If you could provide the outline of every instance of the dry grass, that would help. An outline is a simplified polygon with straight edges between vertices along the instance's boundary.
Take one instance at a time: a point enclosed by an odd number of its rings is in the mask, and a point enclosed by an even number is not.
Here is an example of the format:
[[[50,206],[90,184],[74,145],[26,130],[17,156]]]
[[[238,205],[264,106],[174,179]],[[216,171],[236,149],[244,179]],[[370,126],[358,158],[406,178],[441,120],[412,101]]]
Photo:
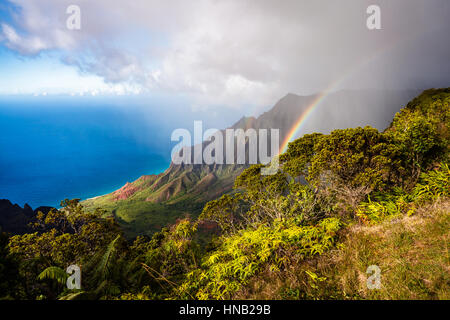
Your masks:
[[[397,218],[375,226],[354,225],[348,228],[341,236],[339,247],[313,260],[291,265],[291,269],[278,272],[265,271],[244,289],[237,294],[236,298],[245,299],[450,299],[450,262],[449,258],[450,228],[450,202],[447,198],[420,208],[414,216]],[[367,289],[367,268],[371,265],[377,265],[381,270],[381,289]],[[315,280],[307,271],[315,273],[319,278]]]

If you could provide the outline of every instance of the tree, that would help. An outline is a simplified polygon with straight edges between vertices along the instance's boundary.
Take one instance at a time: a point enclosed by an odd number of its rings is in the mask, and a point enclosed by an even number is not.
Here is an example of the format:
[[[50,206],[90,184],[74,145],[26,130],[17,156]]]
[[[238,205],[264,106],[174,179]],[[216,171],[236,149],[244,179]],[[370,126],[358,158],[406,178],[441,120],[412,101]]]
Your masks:
[[[280,161],[282,164],[283,171],[289,174],[293,177],[306,176],[308,175],[308,169],[311,163],[311,161],[317,150],[315,147],[320,140],[324,135],[320,133],[315,133],[311,134],[306,134],[302,137],[294,141],[289,143],[287,151],[280,156]]]
[[[66,207],[59,210],[54,209],[46,214],[39,212],[34,225],[37,231],[33,233],[21,235],[16,235],[10,238],[8,247],[10,252],[20,260],[19,271],[24,280],[24,291],[27,298],[33,298],[42,294],[49,298],[56,297],[61,288],[54,288],[52,284],[47,282],[35,282],[36,278],[47,268],[56,267],[64,270],[71,264],[82,265],[87,264],[93,257],[100,254],[121,232],[116,222],[112,219],[105,219],[85,212],[77,199],[71,200],[65,200]]]
[[[239,228],[239,224],[241,223],[243,218],[242,214],[243,200],[242,194],[238,193],[233,195],[226,194],[216,200],[209,201],[205,206],[199,218],[201,220],[208,220],[216,222],[223,232],[226,233],[232,232]]]

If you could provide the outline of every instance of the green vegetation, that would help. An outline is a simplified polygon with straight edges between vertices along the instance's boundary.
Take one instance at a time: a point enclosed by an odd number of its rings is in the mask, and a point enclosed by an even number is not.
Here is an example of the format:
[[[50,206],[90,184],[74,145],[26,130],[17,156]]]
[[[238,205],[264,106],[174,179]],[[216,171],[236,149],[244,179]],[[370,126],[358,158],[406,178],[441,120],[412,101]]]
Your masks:
[[[96,201],[94,206],[90,205],[89,201],[82,202],[88,212],[92,212],[98,208],[105,210],[104,217],[113,216],[124,232],[125,236],[130,239],[140,235],[150,236],[164,227],[174,224],[179,217],[191,217],[196,218],[201,211],[202,206],[204,202],[193,203],[182,201],[172,204],[165,204],[148,202],[143,200],[120,200],[117,202],[112,202],[108,200],[101,199]]]
[[[264,270],[233,297],[239,299],[384,299],[450,299],[450,278],[448,270],[450,265],[449,244],[450,216],[450,202],[441,200],[421,207],[413,216],[400,216],[393,220],[387,220],[375,225],[356,224],[346,229],[341,235],[337,246],[321,255],[298,264],[294,264],[280,272],[272,272],[268,269]],[[369,290],[366,283],[370,275],[366,272],[369,265],[378,265],[381,271],[381,289]]]
[[[86,211],[94,212],[98,207],[105,211],[105,216],[113,215],[123,230],[126,237],[132,239],[140,235],[150,236],[156,232],[175,223],[178,218],[185,217],[197,218],[206,202],[213,199],[230,190],[236,177],[242,170],[244,166],[221,166],[213,171],[212,166],[187,166],[183,168],[173,165],[165,172],[158,175],[144,176],[133,182],[110,194],[83,201],[82,203]]]
[[[196,269],[187,275],[187,279],[177,290],[181,297],[185,298],[194,297],[200,299],[229,299],[254,276],[258,274],[264,266],[269,265],[272,271],[279,270],[290,264],[322,253],[332,246],[335,235],[339,228],[339,221],[336,217],[323,220],[315,226],[298,226],[292,221],[285,223],[278,222],[273,226],[261,225],[256,229],[251,228],[243,230],[236,234],[223,238],[220,247],[206,257],[200,268]]]
[[[370,127],[336,130],[327,135],[309,134],[289,144],[288,151],[280,156],[280,169],[275,175],[261,176],[262,165],[254,165],[244,170],[234,181],[234,190],[209,202],[200,210],[200,201],[192,203],[179,192],[172,202],[145,201],[149,196],[147,188],[138,189],[140,184],[154,185],[162,176],[143,179],[122,188],[121,192],[83,203],[76,200],[64,200],[62,209],[38,214],[33,224],[34,233],[0,238],[0,275],[1,296],[18,299],[340,299],[450,299],[449,259],[450,197],[449,143],[450,139],[450,88],[426,91],[403,108],[384,133]],[[64,285],[67,277],[63,270],[74,263],[82,269],[82,289],[69,291]],[[381,271],[381,288],[369,290],[367,267],[377,265]],[[115,208],[115,201],[124,201],[119,208]],[[147,215],[138,215],[140,210],[146,210]]]

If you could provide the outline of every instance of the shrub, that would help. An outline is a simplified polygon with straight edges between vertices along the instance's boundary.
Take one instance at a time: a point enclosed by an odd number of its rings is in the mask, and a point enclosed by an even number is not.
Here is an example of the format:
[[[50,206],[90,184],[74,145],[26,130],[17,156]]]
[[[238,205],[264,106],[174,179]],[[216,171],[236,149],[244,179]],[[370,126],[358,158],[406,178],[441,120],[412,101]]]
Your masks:
[[[441,163],[439,168],[426,173],[422,173],[420,177],[420,181],[414,189],[414,194],[417,200],[434,200],[439,197],[450,197],[450,171],[449,167],[447,163]]]
[[[419,181],[413,189],[411,194],[407,194],[401,189],[395,188],[389,193],[374,193],[374,202],[369,195],[368,201],[360,203],[356,211],[358,216],[365,222],[374,223],[378,223],[388,218],[391,218],[403,214],[411,215],[415,212],[417,207],[427,201],[433,201],[441,197],[448,197],[450,194],[450,170],[447,163],[441,163],[437,169],[421,174]]]
[[[273,226],[261,225],[254,229],[245,229],[232,236],[224,237],[221,246],[204,259],[201,268],[189,273],[186,281],[179,287],[179,295],[183,298],[189,298],[194,296],[199,299],[229,299],[256,274],[262,270],[263,266],[269,265],[271,270],[278,270],[284,267],[289,263],[322,253],[334,244],[334,236],[341,226],[338,218],[327,218],[312,226],[297,226],[293,221],[285,222],[279,221]]]
[[[429,169],[435,161],[449,161],[450,135],[450,88],[436,90],[434,89],[424,91],[421,95],[411,101],[408,105],[395,115],[394,119],[390,127],[386,131],[386,135],[392,138],[402,151],[404,163],[412,170],[412,174],[409,178],[414,184],[421,171]]]

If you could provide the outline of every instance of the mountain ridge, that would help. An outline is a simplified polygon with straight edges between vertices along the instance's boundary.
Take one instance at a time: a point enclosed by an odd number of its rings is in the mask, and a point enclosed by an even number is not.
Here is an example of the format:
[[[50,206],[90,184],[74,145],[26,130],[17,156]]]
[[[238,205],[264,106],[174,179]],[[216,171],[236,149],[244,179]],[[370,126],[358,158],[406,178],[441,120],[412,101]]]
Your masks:
[[[144,175],[132,182],[128,182],[119,189],[109,194],[84,201],[83,205],[89,210],[93,210],[97,207],[101,207],[112,213],[120,221],[133,224],[134,228],[144,231],[145,227],[138,225],[152,220],[148,215],[153,215],[164,207],[161,214],[170,213],[171,218],[186,215],[199,215],[204,203],[232,190],[235,178],[249,165],[227,164],[183,164],[177,165],[172,162],[164,172],[154,175]],[[335,129],[370,125],[380,130],[384,130],[389,124],[394,114],[413,97],[417,95],[418,91],[343,90],[331,93],[315,110],[298,134],[317,132],[328,133]],[[299,117],[316,101],[320,94],[305,96],[288,93],[283,97],[270,109],[257,117],[242,117],[229,128],[234,129],[265,129],[278,128],[280,132],[280,144],[286,137]],[[173,219],[163,219],[163,224],[173,221]],[[133,212],[130,217],[126,210]],[[142,220],[140,215],[148,217]]]
[[[13,204],[10,200],[4,199],[0,199],[0,232],[6,232],[14,234],[22,234],[31,231],[29,224],[35,216],[39,211],[46,213],[53,209],[52,207],[44,206],[40,206],[33,210],[31,206],[26,203],[23,208],[17,204]]]

